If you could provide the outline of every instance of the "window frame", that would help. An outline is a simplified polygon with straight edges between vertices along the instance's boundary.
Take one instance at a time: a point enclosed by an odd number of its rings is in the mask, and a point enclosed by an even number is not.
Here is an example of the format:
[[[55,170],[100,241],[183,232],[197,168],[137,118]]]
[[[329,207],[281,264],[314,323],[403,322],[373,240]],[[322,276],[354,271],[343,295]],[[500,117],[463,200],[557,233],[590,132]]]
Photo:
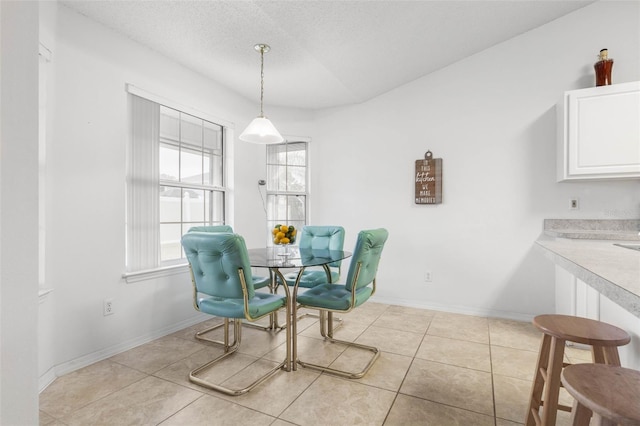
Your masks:
[[[210,190],[223,192],[223,222],[232,226],[231,220],[234,208],[233,185],[233,145],[234,131],[234,124],[228,121],[194,108],[190,107],[139,88],[127,83],[126,88],[128,98],[133,95],[217,125],[221,126],[222,140],[222,185],[203,185],[162,179],[158,176],[157,184],[158,198],[161,187],[165,186]],[[127,255],[125,257],[125,271],[122,275],[127,283],[132,283],[187,272],[188,268],[188,260],[184,258],[162,261],[160,259],[160,221],[158,217],[156,232],[158,236],[157,259],[155,266],[144,269],[132,269],[128,263],[130,258],[130,236],[126,235],[125,242]],[[130,203],[130,176],[132,164],[132,147],[133,141],[129,140],[127,144],[127,159],[126,206],[127,234],[132,232],[130,224],[132,215]],[[133,122],[132,111],[128,110],[128,121]],[[162,143],[159,137],[157,142],[158,150]],[[127,103],[131,110],[131,102]],[[210,221],[215,217],[210,216]]]
[[[303,196],[305,200],[304,203],[304,226],[310,223],[310,200],[311,196],[310,185],[310,145],[311,139],[307,137],[285,137],[285,141],[279,144],[267,145],[266,149],[265,162],[267,181],[265,192],[266,196],[267,214],[267,237],[268,245],[273,245],[271,230],[282,218],[272,218],[272,209],[269,208],[269,203],[270,197],[277,196]],[[270,181],[269,166],[284,165],[281,163],[269,164],[269,149],[273,146],[286,146],[295,143],[303,143],[305,147],[305,163],[303,167],[305,168],[305,191],[295,191],[272,189],[273,182]],[[294,221],[289,218],[289,213],[287,208],[285,223],[290,224]],[[284,164],[285,168],[292,166],[298,167],[298,165],[290,165],[287,160]]]

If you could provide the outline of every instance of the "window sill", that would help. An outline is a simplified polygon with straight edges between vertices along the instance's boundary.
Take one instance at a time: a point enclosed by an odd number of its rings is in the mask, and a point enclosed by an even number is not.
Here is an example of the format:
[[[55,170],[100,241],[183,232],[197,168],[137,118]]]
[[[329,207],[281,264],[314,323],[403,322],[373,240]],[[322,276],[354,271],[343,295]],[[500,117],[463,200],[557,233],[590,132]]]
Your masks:
[[[127,284],[135,283],[153,279],[185,273],[189,271],[188,263],[168,266],[147,270],[124,273],[122,276],[125,280]]]

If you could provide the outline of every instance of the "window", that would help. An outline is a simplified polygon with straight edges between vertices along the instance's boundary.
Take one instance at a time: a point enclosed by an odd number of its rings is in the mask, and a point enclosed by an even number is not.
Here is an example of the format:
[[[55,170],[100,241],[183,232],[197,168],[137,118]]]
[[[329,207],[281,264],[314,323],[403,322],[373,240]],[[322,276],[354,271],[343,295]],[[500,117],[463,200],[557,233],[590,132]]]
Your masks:
[[[223,130],[221,126],[168,107],[160,106],[159,165],[159,219],[160,241],[160,261],[164,262],[184,258],[179,238],[193,226],[224,224],[223,153]]]
[[[281,144],[267,145],[267,219],[269,231],[277,224],[284,224],[293,225],[298,229],[307,224],[308,198],[308,142],[296,141]]]
[[[128,159],[127,204],[127,275],[173,265],[186,263],[180,241],[182,235],[193,226],[224,224],[226,207],[225,156],[225,137],[227,128],[196,112],[189,111],[166,102],[157,102],[137,95],[139,89],[128,87],[131,94],[132,135]]]

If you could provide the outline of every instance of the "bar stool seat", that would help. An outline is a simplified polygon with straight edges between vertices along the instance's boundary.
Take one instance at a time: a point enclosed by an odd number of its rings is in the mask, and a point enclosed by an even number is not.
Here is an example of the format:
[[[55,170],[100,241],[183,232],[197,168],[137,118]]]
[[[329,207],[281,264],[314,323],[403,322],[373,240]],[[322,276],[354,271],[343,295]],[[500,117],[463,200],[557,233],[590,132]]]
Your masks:
[[[624,425],[640,425],[640,371],[610,365],[592,364],[570,365],[563,370],[561,379],[565,388],[575,400],[572,415],[572,426],[589,426],[592,412],[596,423],[603,426]]]
[[[530,426],[538,425],[547,426],[555,425],[558,410],[571,411],[571,407],[558,404],[562,368],[568,365],[563,362],[565,345],[568,341],[592,346],[592,355],[594,363],[621,366],[617,347],[630,343],[630,337],[627,332],[615,326],[602,322],[580,317],[550,314],[536,316],[532,323],[543,333],[543,337],[535,373],[525,425]],[[543,407],[541,416],[539,408]]]

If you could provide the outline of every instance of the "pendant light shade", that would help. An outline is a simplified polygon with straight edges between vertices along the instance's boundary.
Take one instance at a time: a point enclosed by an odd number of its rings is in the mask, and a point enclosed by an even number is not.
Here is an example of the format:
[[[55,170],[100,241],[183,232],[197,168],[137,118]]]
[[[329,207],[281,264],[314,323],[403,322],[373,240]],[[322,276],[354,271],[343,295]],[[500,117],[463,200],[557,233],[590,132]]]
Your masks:
[[[263,144],[269,144],[280,143],[284,141],[284,139],[269,119],[265,117],[255,117],[239,137],[239,139],[248,142]]]
[[[239,137],[240,140],[253,143],[262,144],[272,144],[284,142],[284,139],[269,119],[264,116],[263,109],[264,85],[264,54],[270,50],[269,46],[265,44],[258,44],[254,46],[255,50],[259,52],[261,56],[261,82],[260,105],[260,115],[254,119]]]

